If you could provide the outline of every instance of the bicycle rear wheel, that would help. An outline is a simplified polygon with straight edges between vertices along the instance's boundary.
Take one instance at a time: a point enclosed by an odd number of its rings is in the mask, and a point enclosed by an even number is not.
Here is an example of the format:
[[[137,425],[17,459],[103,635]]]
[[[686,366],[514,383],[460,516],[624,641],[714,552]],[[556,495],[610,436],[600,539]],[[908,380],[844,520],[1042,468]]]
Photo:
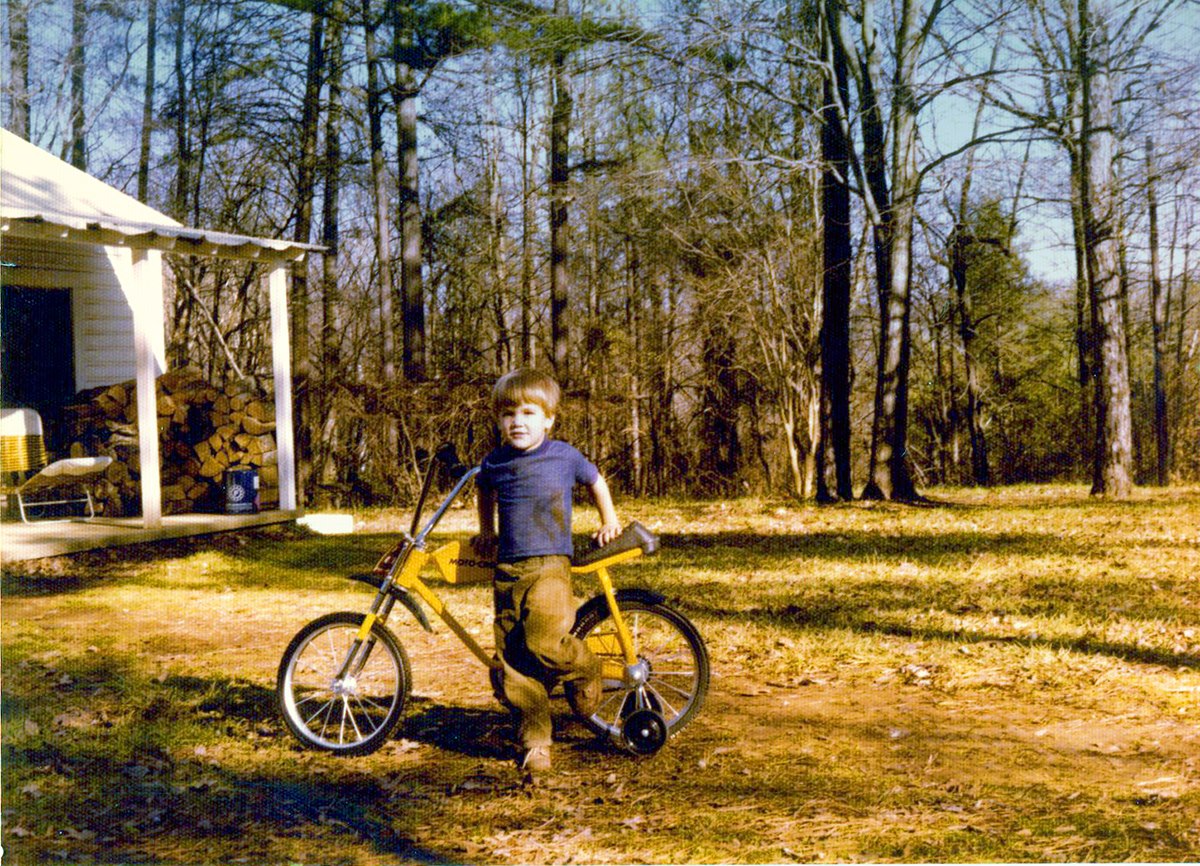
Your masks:
[[[603,696],[597,712],[583,721],[595,733],[616,737],[621,735],[624,719],[638,710],[651,709],[659,713],[666,724],[668,737],[675,734],[694,718],[707,693],[710,674],[708,654],[702,638],[692,623],[683,615],[666,604],[628,600],[620,603],[621,614],[631,633],[638,661],[632,668],[626,666],[618,643],[616,626],[606,606],[590,607],[576,623],[571,633],[583,640],[602,661],[604,671]]]
[[[411,671],[406,653],[394,634],[380,623],[374,623],[367,639],[359,644],[358,637],[365,616],[359,613],[335,612],[312,621],[297,633],[282,656],[277,678],[277,701],[288,729],[305,746],[347,756],[371,753],[383,744],[402,715],[411,687]]]

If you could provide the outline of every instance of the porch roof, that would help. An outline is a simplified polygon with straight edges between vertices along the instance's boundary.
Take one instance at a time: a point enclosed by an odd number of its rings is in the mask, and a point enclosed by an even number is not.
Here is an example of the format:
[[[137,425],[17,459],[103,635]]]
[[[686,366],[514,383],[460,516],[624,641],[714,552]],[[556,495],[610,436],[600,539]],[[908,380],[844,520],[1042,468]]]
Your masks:
[[[320,246],[189,227],[72,166],[5,129],[0,129],[0,235],[40,238],[229,258],[271,261],[301,261],[308,252],[322,250]]]

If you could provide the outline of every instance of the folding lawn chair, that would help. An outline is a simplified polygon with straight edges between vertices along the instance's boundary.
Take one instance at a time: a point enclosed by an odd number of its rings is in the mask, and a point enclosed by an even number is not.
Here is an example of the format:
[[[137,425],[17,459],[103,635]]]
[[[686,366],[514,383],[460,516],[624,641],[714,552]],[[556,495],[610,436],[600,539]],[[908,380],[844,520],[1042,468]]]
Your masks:
[[[5,496],[15,495],[23,522],[29,522],[29,511],[56,505],[86,504],[88,520],[95,517],[95,507],[88,484],[107,469],[114,459],[109,456],[69,458],[49,462],[44,442],[42,422],[37,412],[27,408],[0,408],[0,475],[2,479],[0,490]],[[60,498],[27,498],[29,494],[43,491]],[[72,487],[82,488],[83,494],[71,496],[62,490]]]

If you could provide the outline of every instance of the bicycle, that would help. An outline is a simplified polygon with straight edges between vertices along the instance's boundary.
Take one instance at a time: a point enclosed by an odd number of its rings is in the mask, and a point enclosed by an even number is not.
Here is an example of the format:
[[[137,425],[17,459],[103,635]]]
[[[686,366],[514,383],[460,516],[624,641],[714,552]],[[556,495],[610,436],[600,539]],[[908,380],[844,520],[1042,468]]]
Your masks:
[[[308,623],[293,638],[281,658],[276,685],[277,701],[288,729],[304,746],[346,756],[369,754],[383,745],[401,718],[411,689],[411,667],[403,644],[386,623],[397,602],[408,611],[426,631],[434,631],[420,602],[432,609],[460,641],[488,668],[494,693],[500,695],[501,663],[467,632],[436,592],[420,577],[425,565],[432,559],[448,582],[456,582],[462,546],[456,540],[428,552],[425,540],[480,469],[461,465],[451,446],[443,446],[429,462],[410,528],[368,573],[348,576],[376,587],[376,594],[367,614],[345,611],[326,614]],[[652,755],[694,718],[707,695],[710,673],[707,649],[698,629],[660,594],[645,588],[615,588],[609,569],[658,550],[658,538],[635,521],[617,539],[572,560],[572,573],[595,576],[602,591],[580,606],[572,630],[602,659],[603,695],[597,712],[581,720],[591,731],[636,755]],[[455,483],[427,523],[419,529],[422,512],[436,474],[434,462],[442,464]]]

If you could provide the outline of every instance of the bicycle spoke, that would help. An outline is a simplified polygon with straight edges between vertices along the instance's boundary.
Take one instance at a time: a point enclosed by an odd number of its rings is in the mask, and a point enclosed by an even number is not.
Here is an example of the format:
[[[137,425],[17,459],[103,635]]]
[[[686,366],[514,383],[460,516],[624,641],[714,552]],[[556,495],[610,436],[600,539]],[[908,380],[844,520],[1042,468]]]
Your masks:
[[[315,690],[310,694],[305,696],[296,701],[296,707],[299,708],[312,701],[320,700],[316,691]]]
[[[356,695],[359,704],[363,706],[364,712],[370,713],[369,707],[379,712],[386,713],[388,705],[375,699],[361,695]]]
[[[333,701],[328,701],[324,707],[324,716],[321,722],[321,736],[324,738],[328,729],[333,713],[335,702]]]
[[[364,737],[359,727],[350,703],[350,697],[344,696],[342,700],[343,708],[343,730],[345,725],[345,720],[348,719],[350,724],[354,731],[356,739],[360,740]]]
[[[646,689],[659,705],[659,711],[668,722],[669,722],[680,715],[680,711],[656,689],[653,685],[648,683]]]
[[[380,727],[374,723],[375,715],[370,710],[360,697],[356,696],[356,701],[361,711],[361,717],[364,723],[371,723],[371,728],[370,732],[372,733]]]
[[[334,702],[330,701],[326,701],[318,707],[314,713],[305,720],[305,725],[311,727],[313,721],[324,712],[327,717]]]

